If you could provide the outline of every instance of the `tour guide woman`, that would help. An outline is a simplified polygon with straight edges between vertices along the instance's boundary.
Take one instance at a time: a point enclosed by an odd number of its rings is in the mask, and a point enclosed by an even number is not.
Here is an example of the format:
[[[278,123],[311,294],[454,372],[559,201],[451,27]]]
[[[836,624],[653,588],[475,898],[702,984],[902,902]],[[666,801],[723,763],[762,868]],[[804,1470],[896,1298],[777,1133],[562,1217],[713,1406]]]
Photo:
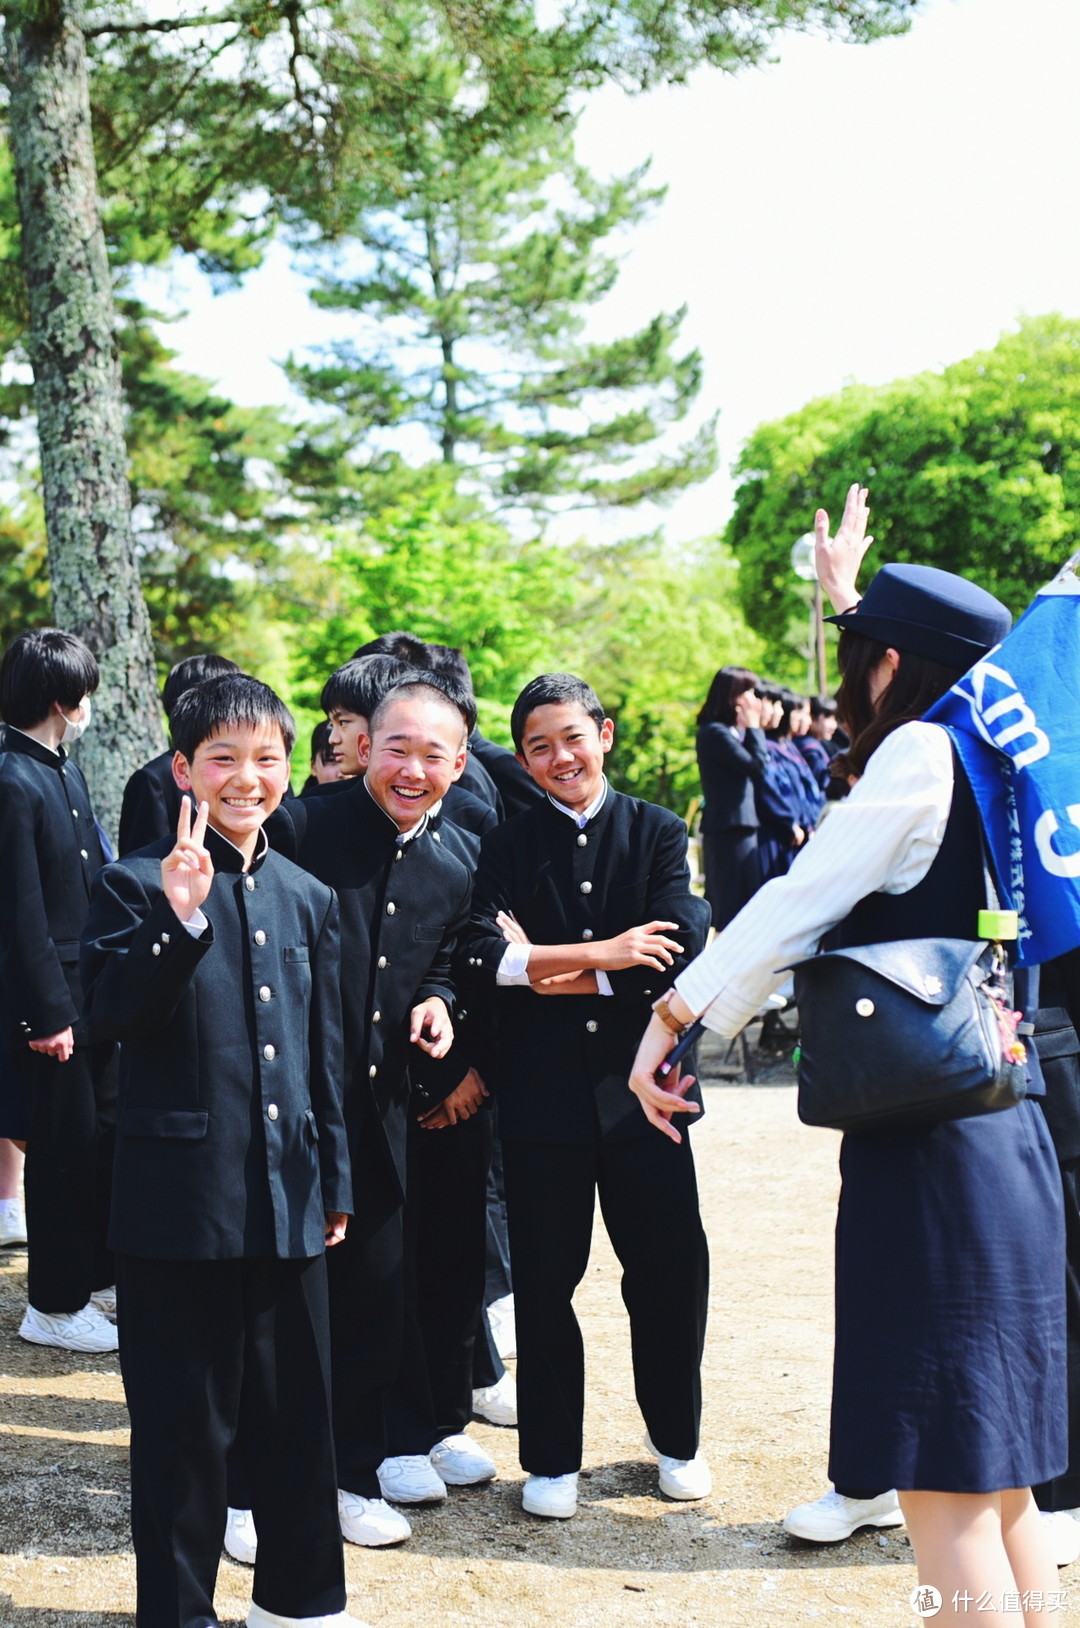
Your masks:
[[[842,1184],[836,1238],[836,1329],[829,1477],[846,1488],[897,1488],[923,1583],[944,1596],[938,1621],[968,1620],[967,1603],[979,1598],[988,1620],[1018,1626],[1026,1619],[1019,1598],[1034,1590],[1026,1622],[1058,1581],[1029,1486],[1063,1472],[1067,1461],[1063,1206],[1053,1149],[1039,1108],[1028,1100],[1009,1110],[922,1128],[845,1135],[840,1149]],[[835,540],[822,510],[817,517],[819,575],[841,625],[839,705],[859,782],[786,875],[769,883],[678,979],[645,1031],[630,1081],[652,1125],[677,1140],[674,1116],[698,1110],[652,1079],[681,1026],[700,1015],[721,1036],[735,1036],[784,974],[778,970],[814,952],[824,934],[846,946],[926,935],[976,939],[982,880],[976,806],[945,729],[919,720],[936,699],[1009,630],[1009,614],[991,595],[963,579],[925,566],[885,566],[859,603],[854,581],[865,547],[866,491],[853,487]]]

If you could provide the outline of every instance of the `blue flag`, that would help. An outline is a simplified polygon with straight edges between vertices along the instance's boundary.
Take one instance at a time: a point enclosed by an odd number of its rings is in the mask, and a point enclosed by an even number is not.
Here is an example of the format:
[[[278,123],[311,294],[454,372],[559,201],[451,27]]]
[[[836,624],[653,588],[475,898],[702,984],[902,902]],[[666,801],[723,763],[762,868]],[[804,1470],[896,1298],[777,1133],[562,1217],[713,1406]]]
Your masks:
[[[978,805],[1002,902],[1020,913],[1020,933],[1016,958],[1019,965],[1035,965],[1080,945],[1080,585],[1078,553],[1038,595],[1007,637],[981,660],[926,714],[929,720],[949,727]]]

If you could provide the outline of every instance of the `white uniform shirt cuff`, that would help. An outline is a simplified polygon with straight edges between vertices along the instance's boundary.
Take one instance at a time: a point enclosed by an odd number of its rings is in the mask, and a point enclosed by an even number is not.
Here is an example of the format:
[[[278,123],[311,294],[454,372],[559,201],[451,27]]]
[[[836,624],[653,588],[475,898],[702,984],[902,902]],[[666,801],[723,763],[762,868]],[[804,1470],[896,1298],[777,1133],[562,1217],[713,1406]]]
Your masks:
[[[201,909],[197,908],[192,916],[182,924],[186,931],[193,937],[199,937],[210,924]]]
[[[607,972],[601,969],[596,969],[595,974],[598,994],[602,996],[613,996],[614,992],[609,979]]]
[[[512,942],[507,944],[496,974],[496,983],[501,986],[514,985],[529,986],[530,982],[527,969],[531,945]]]

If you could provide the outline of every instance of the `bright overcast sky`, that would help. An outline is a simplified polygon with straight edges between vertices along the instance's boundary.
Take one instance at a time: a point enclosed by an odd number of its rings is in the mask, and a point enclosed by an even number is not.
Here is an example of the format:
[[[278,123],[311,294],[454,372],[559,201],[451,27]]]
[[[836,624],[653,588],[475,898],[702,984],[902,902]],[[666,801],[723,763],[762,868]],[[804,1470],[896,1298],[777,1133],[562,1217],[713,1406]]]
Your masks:
[[[665,511],[635,519],[634,531],[662,521],[673,538],[713,533],[731,513],[730,466],[754,426],[854,380],[874,383],[946,364],[992,343],[1022,315],[1055,310],[1080,317],[1080,212],[1075,201],[1080,155],[1076,78],[1080,57],[1080,3],[1060,0],[925,0],[909,35],[866,48],[792,37],[782,40],[778,64],[733,78],[702,72],[690,86],[632,99],[605,92],[589,103],[580,131],[579,155],[594,172],[622,172],[652,154],[652,179],[670,188],[656,219],[626,239],[623,277],[595,325],[604,337],[626,330],[662,308],[689,305],[684,333],[706,358],[702,412],[720,409],[721,474]],[[215,379],[238,401],[249,404],[290,400],[277,359],[338,332],[343,318],[313,311],[282,250],[239,291],[215,297],[190,274],[174,281],[173,296],[190,314],[164,332],[185,366]]]

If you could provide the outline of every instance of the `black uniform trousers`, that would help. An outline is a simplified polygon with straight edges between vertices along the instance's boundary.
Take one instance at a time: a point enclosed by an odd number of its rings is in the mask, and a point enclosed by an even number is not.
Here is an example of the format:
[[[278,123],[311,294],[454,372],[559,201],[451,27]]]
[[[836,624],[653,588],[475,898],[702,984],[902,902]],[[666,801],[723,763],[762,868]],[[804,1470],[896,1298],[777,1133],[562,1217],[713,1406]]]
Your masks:
[[[113,1044],[79,1045],[66,1062],[24,1049],[17,1061],[28,1109],[27,1148],[24,1178],[28,1244],[28,1301],[38,1311],[54,1314],[81,1311],[94,1291],[115,1282],[114,1260],[106,1245],[115,1136],[116,1064]]]
[[[502,1141],[515,1302],[520,1461],[529,1473],[555,1477],[581,1468],[585,1353],[571,1298],[587,1267],[597,1194],[608,1235],[623,1269],[622,1296],[629,1314],[636,1398],[657,1452],[691,1460],[698,1450],[701,1412],[701,1365],[708,1301],[708,1247],[699,1216],[696,1180],[689,1137],[676,1144],[650,1129],[650,1135],[581,1145]]]
[[[490,1111],[496,1119],[491,1161],[487,1183],[486,1228],[486,1261],[483,1316],[474,1347],[473,1386],[478,1389],[493,1387],[504,1377],[506,1368],[496,1346],[487,1310],[495,1302],[513,1293],[506,1214],[505,1186],[501,1146],[497,1125],[497,1110],[493,1105]]]
[[[266,1610],[285,1616],[321,1616],[344,1611],[346,1598],[331,1429],[328,1314],[325,1257],[167,1261],[119,1254],[117,1284],[121,1366],[131,1422],[132,1525],[137,1569],[137,1628],[206,1628],[217,1623],[213,1595],[226,1519],[226,1456],[237,1430],[242,1390],[254,1424],[250,1437],[253,1512],[259,1539],[252,1598]]]
[[[381,1498],[376,1468],[389,1453],[386,1416],[387,1399],[400,1374],[405,1350],[406,1295],[405,1290],[404,1202],[399,1185],[389,1174],[386,1150],[373,1106],[366,1103],[362,1109],[354,1105],[349,1139],[355,1206],[344,1241],[327,1253],[333,1376],[333,1415],[338,1484],[342,1489],[366,1498]]]
[[[467,1120],[438,1130],[426,1130],[413,1121],[408,1131],[408,1195],[405,1214],[406,1295],[405,1344],[402,1367],[386,1407],[390,1454],[425,1453],[446,1436],[462,1432],[471,1418],[474,1359],[484,1313],[487,1231],[487,1182],[493,1139],[493,1115],[484,1109]]]

